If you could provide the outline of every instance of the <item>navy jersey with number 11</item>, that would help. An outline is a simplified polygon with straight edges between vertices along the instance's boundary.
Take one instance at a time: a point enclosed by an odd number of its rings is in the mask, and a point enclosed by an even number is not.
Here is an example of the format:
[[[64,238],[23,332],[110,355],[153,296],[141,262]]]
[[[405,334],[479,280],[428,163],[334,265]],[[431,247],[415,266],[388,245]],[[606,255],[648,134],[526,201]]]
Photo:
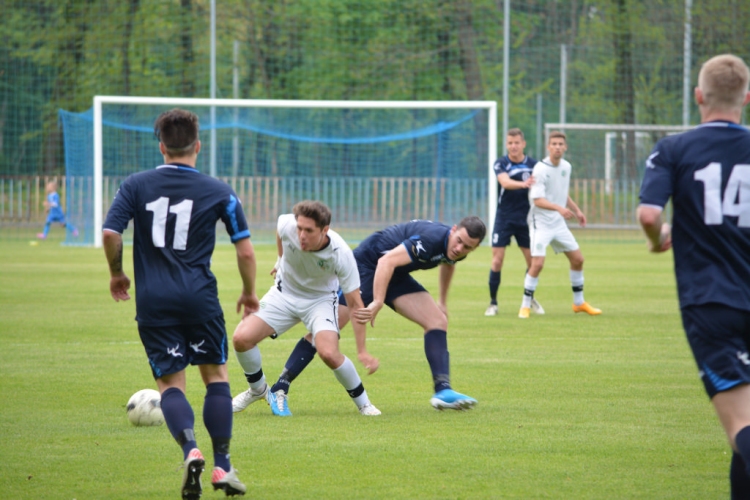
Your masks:
[[[717,121],[705,123],[690,131],[659,140],[647,162],[640,197],[641,205],[664,207],[671,196],[673,201],[672,241],[680,307],[716,303],[743,310],[750,310],[750,132],[743,127],[729,122]]]
[[[234,192],[227,184],[199,172],[192,167],[177,165],[163,165],[155,169],[131,175],[122,184],[111,206],[103,229],[121,233],[127,228],[129,220],[134,219],[133,251],[137,318],[139,324],[145,326],[186,325],[203,323],[222,314],[218,298],[216,279],[210,269],[210,261],[215,245],[216,223],[222,220],[233,243],[250,236],[241,205]]]

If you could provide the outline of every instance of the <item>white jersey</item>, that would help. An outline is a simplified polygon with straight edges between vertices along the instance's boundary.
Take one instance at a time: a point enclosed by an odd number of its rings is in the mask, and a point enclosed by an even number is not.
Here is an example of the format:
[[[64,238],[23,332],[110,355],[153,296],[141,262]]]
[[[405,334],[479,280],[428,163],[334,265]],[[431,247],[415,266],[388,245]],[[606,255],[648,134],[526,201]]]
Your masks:
[[[289,293],[304,298],[318,298],[323,295],[337,292],[339,285],[345,294],[360,288],[360,280],[357,265],[352,251],[340,235],[330,228],[327,234],[330,240],[326,247],[316,252],[303,251],[298,240],[296,220],[294,214],[285,214],[278,218],[277,233],[282,242],[283,253],[276,276],[276,287],[284,293]]]
[[[552,225],[565,220],[561,214],[554,210],[543,209],[535,206],[532,200],[542,198],[566,208],[569,191],[571,164],[564,159],[560,160],[559,164],[555,167],[547,156],[545,159],[535,164],[532,175],[535,181],[529,190],[529,198],[531,207],[529,213],[529,225],[536,224]]]

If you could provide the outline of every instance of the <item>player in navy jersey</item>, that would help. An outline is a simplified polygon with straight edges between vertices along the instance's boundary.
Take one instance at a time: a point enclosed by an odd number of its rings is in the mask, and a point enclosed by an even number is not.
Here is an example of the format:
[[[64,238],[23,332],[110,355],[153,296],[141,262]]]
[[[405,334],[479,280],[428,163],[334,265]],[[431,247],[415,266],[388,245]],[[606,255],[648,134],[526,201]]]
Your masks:
[[[479,217],[469,216],[452,227],[437,222],[418,220],[390,226],[369,236],[353,251],[360,277],[362,301],[367,307],[353,312],[354,321],[373,323],[383,305],[387,305],[399,314],[421,326],[424,332],[424,349],[432,374],[435,393],[429,402],[437,409],[470,409],[477,403],[476,399],[453,390],[450,383],[449,354],[447,347],[447,297],[456,263],[462,260],[482,242],[486,233],[486,227]],[[312,360],[316,352],[308,334],[299,341],[293,350],[278,381],[271,387],[272,392],[286,399],[291,383]],[[440,266],[439,301],[435,301],[422,285],[411,276],[412,271],[432,269]],[[350,311],[340,294],[339,329],[343,328],[350,318]]]
[[[750,499],[750,348],[750,131],[739,125],[744,107],[750,100],[748,89],[750,71],[742,59],[732,55],[721,55],[710,59],[701,68],[695,93],[701,116],[701,125],[690,131],[660,140],[647,160],[637,216],[647,236],[650,250],[657,253],[673,248],[675,271],[683,325],[706,391],[713,404],[733,450],[730,473],[732,499]],[[662,219],[663,208],[671,196],[673,205],[672,228]]]
[[[501,271],[505,254],[505,249],[510,243],[512,237],[514,237],[525,259],[527,270],[531,264],[529,229],[527,218],[529,210],[528,189],[533,183],[532,173],[536,160],[524,154],[526,144],[523,132],[517,128],[512,128],[507,132],[506,143],[507,155],[496,161],[493,167],[498,181],[498,200],[492,237],[492,260],[489,278],[490,304],[485,312],[485,316],[494,316],[498,314],[497,292],[501,282]],[[544,310],[535,298],[531,303],[531,309],[538,314],[544,314]]]
[[[209,267],[215,244],[216,223],[221,219],[234,245],[243,287],[237,306],[238,313],[243,305],[247,314],[258,310],[259,302],[255,289],[256,262],[247,223],[237,196],[227,184],[199,172],[194,168],[201,145],[198,139],[198,117],[191,112],[175,109],[159,115],[155,123],[155,131],[165,163],[153,170],[132,174],[121,184],[104,223],[103,242],[111,276],[110,291],[115,301],[129,299],[130,280],[122,268],[122,233],[132,218],[134,222],[133,254],[136,292],[136,317],[140,336],[161,396],[161,407],[169,430],[183,450],[184,464],[182,499],[199,499],[202,492],[200,477],[205,465],[194,434],[194,413],[185,396],[186,380],[185,367],[197,364],[207,389],[203,407],[203,421],[212,440],[215,467],[212,474],[213,489],[223,489],[227,496],[244,494],[245,490],[229,460],[229,447],[232,429],[232,401],[226,365],[228,345],[223,314],[218,298],[217,282]]]

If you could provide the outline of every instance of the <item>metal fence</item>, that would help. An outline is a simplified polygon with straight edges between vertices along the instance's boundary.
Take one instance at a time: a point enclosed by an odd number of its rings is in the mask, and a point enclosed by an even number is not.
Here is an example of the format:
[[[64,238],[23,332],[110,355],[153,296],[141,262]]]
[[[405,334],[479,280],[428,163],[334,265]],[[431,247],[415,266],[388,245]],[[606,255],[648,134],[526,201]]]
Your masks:
[[[479,215],[487,219],[487,180],[378,177],[368,178],[340,177],[275,177],[226,177],[220,178],[233,188],[243,204],[248,220],[254,227],[272,229],[279,214],[289,212],[294,204],[303,199],[319,199],[332,207],[335,227],[359,228],[376,228],[399,222],[419,218],[455,223],[466,215]],[[90,200],[80,200],[92,194],[93,181],[90,177],[0,176],[0,224],[4,226],[42,224],[46,217],[43,205],[45,183],[57,180],[63,209],[71,220],[87,221],[93,219],[93,215],[85,212],[91,207]],[[636,224],[635,213],[638,203],[639,184],[634,181],[623,181],[596,179],[572,179],[570,194],[587,216],[589,226],[605,228],[634,228]],[[105,177],[103,181],[103,209],[106,214],[123,177]]]

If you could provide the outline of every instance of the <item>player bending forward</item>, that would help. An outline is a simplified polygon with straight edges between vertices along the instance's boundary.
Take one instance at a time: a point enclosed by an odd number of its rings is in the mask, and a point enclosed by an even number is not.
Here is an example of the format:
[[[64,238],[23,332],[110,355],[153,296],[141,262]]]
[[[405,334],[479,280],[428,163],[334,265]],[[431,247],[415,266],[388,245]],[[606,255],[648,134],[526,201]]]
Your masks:
[[[385,304],[401,315],[422,327],[424,332],[424,349],[431,370],[435,393],[429,402],[437,409],[470,409],[477,403],[476,399],[453,390],[450,383],[449,354],[447,347],[447,296],[456,263],[462,260],[482,242],[487,228],[477,216],[465,217],[453,227],[431,221],[417,220],[388,227],[369,236],[354,251],[362,286],[362,300],[369,306],[364,309],[347,307],[347,301],[341,300],[339,320],[341,328],[348,322],[350,315],[354,317],[353,326],[361,322],[374,321],[376,315]],[[271,389],[275,403],[271,405],[274,415],[290,417],[287,400],[291,383],[313,359],[317,349],[310,342],[310,333],[299,341],[290,356],[280,377]],[[435,301],[422,285],[411,276],[412,271],[430,269],[440,266],[439,302]]]
[[[233,410],[238,413],[255,401],[266,398],[272,408],[279,407],[274,394],[269,391],[263,371],[258,343],[267,337],[282,334],[301,321],[312,334],[312,341],[325,364],[329,367],[363,415],[374,416],[382,414],[370,401],[354,365],[339,349],[338,300],[337,291],[340,286],[353,311],[359,312],[363,307],[360,291],[360,279],[352,251],[340,235],[329,229],[332,214],[327,206],[317,201],[303,201],[294,205],[293,214],[280,215],[277,226],[277,244],[279,259],[276,269],[275,283],[260,301],[260,310],[244,318],[234,332],[233,342],[237,357],[250,387],[233,399]],[[361,321],[353,324],[359,359],[371,374],[377,370],[379,361],[366,351],[366,322],[373,317],[371,311],[364,310]]]

